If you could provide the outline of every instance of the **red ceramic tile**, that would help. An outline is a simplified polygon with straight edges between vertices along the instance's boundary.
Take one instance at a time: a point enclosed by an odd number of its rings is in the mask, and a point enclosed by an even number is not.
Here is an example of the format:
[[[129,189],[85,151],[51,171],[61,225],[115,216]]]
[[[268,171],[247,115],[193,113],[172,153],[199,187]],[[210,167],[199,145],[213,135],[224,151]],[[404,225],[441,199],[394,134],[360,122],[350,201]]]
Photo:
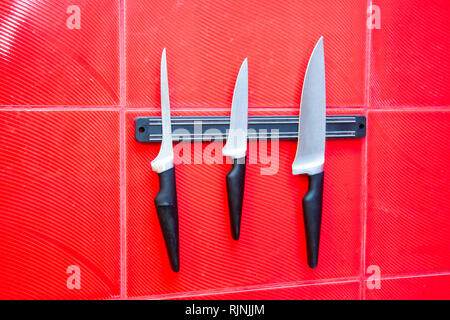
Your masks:
[[[307,267],[301,200],[307,188],[307,176],[291,176],[291,164],[295,156],[296,141],[280,141],[278,173],[271,175],[261,175],[261,169],[269,166],[260,163],[247,165],[241,239],[233,242],[230,233],[225,177],[231,166],[226,164],[181,164],[176,166],[176,172],[180,226],[180,254],[181,268],[179,273],[173,273],[170,268],[153,201],[159,187],[158,175],[151,171],[150,163],[159,152],[160,144],[144,144],[136,142],[134,136],[134,120],[136,116],[155,116],[158,112],[126,112],[127,242],[127,295],[133,297],[208,290],[267,284],[292,282],[302,280],[338,278],[359,276],[360,270],[361,225],[360,210],[362,171],[362,153],[363,139],[327,140],[326,153],[324,206],[319,266],[314,271]],[[253,115],[295,114],[287,109],[283,112],[251,111]],[[191,152],[192,158],[198,157],[210,145],[206,143],[199,149]],[[172,115],[192,115],[196,113],[176,111]],[[217,112],[197,112],[203,115],[221,115]],[[355,114],[357,110],[346,110],[347,114]]]
[[[0,105],[113,105],[119,103],[119,11],[118,0],[110,1],[93,0],[33,1],[14,1],[9,0],[0,2]],[[74,4],[80,9],[80,29],[69,29],[67,25],[74,26],[72,18],[79,11],[71,11]]]
[[[360,106],[364,104],[364,82],[366,42],[366,1],[359,0],[341,1],[300,1],[244,0],[220,1],[193,0],[166,0],[146,2],[131,0],[126,2],[127,25],[126,41],[127,69],[127,103],[132,106],[159,107],[159,74],[162,49],[167,48],[168,71],[172,107],[230,107],[235,81],[241,64],[246,56],[249,60],[249,107],[275,107],[298,106],[303,79],[309,57],[315,44],[322,34],[325,38],[325,51],[327,75],[327,99],[330,106]]]
[[[450,240],[449,236],[450,226],[450,168],[448,164],[450,157],[450,111],[371,111],[368,120],[368,162],[367,190],[368,194],[367,229],[367,265],[379,265],[382,275],[439,271],[450,271]]]
[[[450,27],[450,7],[447,1],[435,0],[424,1],[418,0],[402,0],[398,1],[382,0],[374,0],[373,4],[379,6],[381,19],[380,29],[372,29],[372,38],[370,84],[370,104],[372,108],[387,106],[450,106],[450,92],[447,87],[450,80],[450,36],[448,31]]]
[[[199,296],[192,296],[186,297],[186,299],[199,300],[282,300],[360,300],[360,284],[359,280],[354,282],[346,282],[296,286],[281,288],[266,288],[258,290],[239,291],[235,292],[219,294],[210,294]]]
[[[450,275],[439,275],[437,276],[425,276],[382,280],[380,289],[373,289],[371,290],[366,288],[366,298],[373,300],[450,300]]]
[[[30,299],[107,298],[119,295],[120,264],[119,151],[119,117],[117,112],[60,112],[0,111],[0,211],[1,215],[0,232],[0,299]],[[78,266],[81,273],[79,290],[67,288],[67,268],[73,265]]]

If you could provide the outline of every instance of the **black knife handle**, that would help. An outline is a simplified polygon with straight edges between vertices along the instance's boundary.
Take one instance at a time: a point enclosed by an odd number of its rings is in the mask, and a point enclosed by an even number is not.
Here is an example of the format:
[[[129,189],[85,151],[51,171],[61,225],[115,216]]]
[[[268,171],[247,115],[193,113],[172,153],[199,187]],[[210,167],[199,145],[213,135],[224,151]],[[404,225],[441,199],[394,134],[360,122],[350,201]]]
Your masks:
[[[238,159],[234,159],[233,162],[232,169],[228,173],[226,177],[227,186],[227,190],[229,209],[230,217],[231,233],[234,240],[238,240],[240,235],[240,228],[242,213],[243,198],[244,194],[245,175],[246,161],[246,157]]]
[[[158,174],[159,176],[160,189],[154,200],[159,220],[171,266],[174,272],[179,272],[179,230],[178,213],[176,189],[175,174],[175,168],[170,169]]]
[[[317,174],[308,176],[309,182],[309,188],[303,199],[303,210],[305,229],[307,249],[307,255],[308,265],[313,269],[317,266],[318,260],[322,211],[324,175],[324,171]]]

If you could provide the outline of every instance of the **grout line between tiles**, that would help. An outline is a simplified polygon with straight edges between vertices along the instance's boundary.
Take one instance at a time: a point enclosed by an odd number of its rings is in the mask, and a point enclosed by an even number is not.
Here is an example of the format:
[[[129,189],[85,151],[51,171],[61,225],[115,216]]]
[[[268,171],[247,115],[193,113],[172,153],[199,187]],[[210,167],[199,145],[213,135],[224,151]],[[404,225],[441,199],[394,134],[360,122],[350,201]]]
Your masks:
[[[398,107],[387,106],[383,107],[378,107],[366,109],[371,112],[387,112],[437,112],[450,111],[450,106],[422,106],[424,107],[416,106],[404,106]]]
[[[122,110],[120,113],[120,230],[121,240],[120,246],[121,250],[120,257],[120,293],[121,299],[126,299],[126,196],[125,191],[126,186],[125,163],[125,114]]]
[[[450,276],[450,271],[444,271],[442,272],[435,272],[425,273],[419,274],[421,273],[407,274],[396,275],[386,276],[381,276],[381,280],[391,280],[400,279],[419,278],[429,277],[446,276]]]
[[[299,287],[312,286],[332,284],[351,283],[359,283],[359,278],[353,277],[355,278],[348,278],[326,279],[305,281],[289,283],[278,283],[243,287],[227,288],[224,289],[208,290],[193,292],[178,293],[162,294],[151,295],[147,296],[143,296],[132,298],[135,299],[176,299],[194,297],[227,294],[232,293],[247,292],[260,291],[280,289],[295,288]]]
[[[52,106],[46,107],[40,106],[42,107],[19,106],[14,106],[4,107],[0,106],[0,111],[120,111],[122,107],[118,106],[91,106],[83,107],[77,106],[79,107],[73,106]]]
[[[171,105],[171,110],[179,110],[199,112],[210,111],[225,111],[230,112],[230,107],[199,106],[183,106]],[[249,106],[249,110],[273,111],[294,111],[298,112],[300,107],[296,106],[284,106],[270,107],[262,105],[256,106]],[[334,111],[345,109],[365,109],[365,106],[361,105],[353,105],[355,106],[347,105],[342,105],[338,106],[326,106],[326,110],[336,110]],[[160,106],[152,106],[149,105],[145,106],[127,106],[127,110],[137,111],[142,110],[160,110]]]
[[[128,111],[135,111],[149,112],[160,111],[160,107],[151,107],[147,106],[139,107],[127,107],[125,101],[123,105],[113,106],[95,106],[91,105],[81,106],[47,106],[41,105],[37,106],[23,105],[12,106],[0,105],[0,111],[119,111],[123,110]],[[340,111],[345,110],[380,111],[400,111],[435,112],[450,111],[450,106],[400,106],[396,107],[388,106],[382,106],[370,108],[363,106],[351,106],[329,107],[327,105],[327,110]],[[204,112],[229,112],[229,108],[191,107],[186,108],[182,107],[172,107],[173,111],[191,112],[195,112],[199,113]],[[250,111],[278,112],[279,111],[283,113],[292,112],[298,112],[298,107],[278,107],[274,108],[262,107],[249,107]],[[124,91],[125,96],[126,87],[119,89]]]
[[[120,75],[120,156],[120,240],[120,288],[120,299],[127,299],[126,285],[127,281],[126,254],[126,184],[125,161],[125,120],[126,98],[126,68],[125,45],[125,0],[120,0],[119,5],[119,35]]]
[[[365,276],[366,254],[366,228],[367,206],[367,199],[368,195],[367,184],[368,165],[367,164],[368,160],[367,156],[368,144],[368,130],[366,124],[366,136],[363,145],[363,164],[362,189],[361,193],[362,197],[361,206],[361,259],[360,266],[361,270],[360,277],[360,299],[365,301]],[[371,59],[372,31],[366,24],[366,44],[365,86],[364,84],[365,92],[365,99],[364,114],[366,118],[366,122],[368,125],[368,113],[370,101],[370,81]],[[366,19],[367,17],[368,8],[372,6],[372,0],[367,0]]]
[[[372,29],[368,28],[368,26],[366,23],[366,59],[365,64],[366,62],[365,69],[365,104],[364,108],[369,110],[370,100],[370,91],[371,59],[372,35]],[[366,20],[367,18],[368,20],[368,8],[373,6],[372,5],[372,0],[367,0]]]
[[[192,112],[201,113],[218,112],[222,112],[229,113],[231,109],[223,107],[181,107],[171,106],[171,110],[175,112]],[[261,107],[249,107],[249,111],[253,112],[254,111],[274,112],[287,113],[298,113],[299,107],[279,107],[275,108]],[[361,111],[362,114],[366,107],[360,106],[343,106],[338,108],[333,108],[327,107],[327,110],[340,111],[345,110],[343,111],[356,112]],[[151,112],[160,111],[160,107],[153,107],[148,106],[144,107],[126,107],[126,111],[141,112]]]
[[[296,288],[310,286],[316,286],[333,284],[352,283],[360,283],[361,279],[357,277],[353,278],[345,278],[327,279],[304,281],[289,283],[278,283],[255,286],[241,287],[199,291],[195,292],[176,293],[164,294],[157,294],[153,295],[133,297],[129,299],[170,299],[193,298],[204,296],[230,294],[244,292],[262,291],[279,289]],[[440,276],[450,276],[450,271],[443,272],[405,275],[397,275],[382,277],[381,280],[392,280],[399,279],[418,278]]]
[[[120,0],[119,27],[119,40],[120,46],[119,50],[120,60],[120,87],[119,85],[120,91],[120,105],[122,108],[126,108],[126,43],[125,32],[126,23],[125,18],[126,20],[125,13],[125,0]]]
[[[366,240],[367,226],[368,194],[368,189],[367,185],[368,181],[368,136],[369,132],[366,124],[366,136],[363,143],[363,165],[362,186],[361,217],[361,266],[361,272],[360,277],[361,285],[360,296],[361,300],[365,300],[365,283],[366,261]],[[366,110],[365,114],[366,120],[368,116],[368,110]],[[370,125],[369,122],[367,119],[367,124]]]

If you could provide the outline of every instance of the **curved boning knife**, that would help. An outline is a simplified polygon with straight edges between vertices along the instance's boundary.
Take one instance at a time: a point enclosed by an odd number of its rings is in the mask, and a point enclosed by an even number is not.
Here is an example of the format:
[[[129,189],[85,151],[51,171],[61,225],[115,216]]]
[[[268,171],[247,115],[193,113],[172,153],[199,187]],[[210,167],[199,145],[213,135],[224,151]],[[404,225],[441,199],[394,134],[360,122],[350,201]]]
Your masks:
[[[179,237],[178,214],[175,174],[173,162],[174,157],[173,152],[171,127],[170,110],[166,56],[166,50],[164,49],[162,54],[161,63],[161,95],[162,129],[162,142],[159,154],[151,163],[152,170],[158,173],[159,179],[160,189],[154,200],[159,220],[172,270],[178,273],[179,269]]]

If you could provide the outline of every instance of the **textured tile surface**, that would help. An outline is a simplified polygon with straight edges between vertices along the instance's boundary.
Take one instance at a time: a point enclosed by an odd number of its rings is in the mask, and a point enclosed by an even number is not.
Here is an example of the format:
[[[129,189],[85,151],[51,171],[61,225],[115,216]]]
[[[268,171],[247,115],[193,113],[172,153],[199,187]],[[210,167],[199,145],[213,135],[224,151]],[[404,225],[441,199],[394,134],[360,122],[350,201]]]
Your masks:
[[[108,1],[95,0],[63,1],[14,1],[9,0],[0,2],[0,105],[113,105],[119,103],[119,13],[118,0]],[[76,25],[76,21],[80,21],[79,29],[67,27]],[[79,20],[71,19],[79,12]],[[80,11],[73,11],[74,4]]]
[[[380,29],[372,29],[370,88],[370,107],[375,108],[390,106],[396,107],[403,106],[450,106],[450,94],[448,88],[450,80],[450,44],[448,31],[450,27],[450,7],[446,1],[436,0],[427,1],[409,0],[392,1],[388,0],[373,0],[373,4],[379,7],[381,20]]]
[[[368,200],[367,223],[367,252],[366,259],[367,265],[380,265],[382,275],[405,274],[450,270],[450,198],[449,194],[450,178],[450,170],[448,163],[450,156],[450,111],[371,111],[368,118],[368,170],[367,183]]]
[[[387,279],[381,281],[381,288],[378,290],[370,290],[366,289],[366,295],[367,299],[376,300],[446,300],[450,299],[450,275],[437,275],[435,276],[424,276],[395,279]]]
[[[208,1],[200,0],[108,1],[7,1],[0,2],[0,117],[0,298],[106,298],[119,297],[172,298],[329,299],[448,298],[450,196],[449,151],[449,101],[449,7],[445,1],[373,0],[381,15],[380,29],[367,30],[367,0],[284,1],[256,0]],[[380,108],[386,112],[369,112],[367,139],[327,140],[324,216],[319,267],[313,271],[307,268],[300,201],[307,188],[306,177],[292,177],[289,169],[295,153],[295,141],[280,143],[279,173],[261,176],[266,156],[257,164],[248,165],[241,241],[230,240],[225,176],[231,165],[181,164],[176,166],[180,211],[181,241],[181,272],[175,276],[170,270],[152,200],[158,189],[158,176],[149,169],[160,146],[135,143],[133,120],[136,115],[159,115],[159,72],[162,47],[167,47],[170,92],[173,115],[228,115],[238,69],[246,56],[249,60],[249,102],[252,115],[297,115],[303,79],[311,49],[322,34],[325,38],[328,113],[357,114]],[[369,279],[368,265],[379,266],[383,277],[381,290],[359,290],[358,277]],[[81,269],[81,290],[67,290],[67,266],[78,265]],[[81,29],[67,28],[71,4],[80,7]],[[205,146],[185,152],[195,158],[209,148]]]
[[[233,241],[230,234],[225,177],[231,166],[226,164],[181,164],[176,166],[176,172],[180,225],[180,253],[181,269],[177,275],[170,270],[153,200],[158,190],[158,176],[150,170],[150,162],[159,151],[159,144],[141,144],[134,140],[134,118],[139,115],[157,115],[153,113],[127,112],[127,233],[128,295],[133,297],[169,293],[174,293],[288,282],[311,279],[321,279],[358,276],[360,272],[361,222],[362,140],[328,140],[325,170],[324,206],[319,268],[312,270],[307,267],[301,201],[307,187],[307,177],[291,175],[291,164],[295,155],[296,141],[279,142],[279,171],[273,175],[261,175],[261,168],[269,166],[260,163],[247,165],[241,236],[240,241]],[[211,145],[206,143],[199,149],[190,150],[194,160]],[[173,112],[174,115],[192,115],[186,112]]]
[[[27,299],[107,298],[119,295],[120,265],[119,151],[119,118],[117,112],[54,112],[0,111],[0,299],[18,298]],[[79,266],[81,273],[81,290],[69,290],[65,284],[70,275],[65,272],[70,265]]]
[[[257,290],[240,291],[231,293],[204,295],[205,296],[191,296],[186,299],[227,300],[356,300],[360,299],[360,281],[355,281],[353,282],[321,284],[300,286],[293,286],[285,288],[276,288]]]
[[[206,1],[202,0],[188,1],[171,0],[146,2],[131,0],[126,2],[127,22],[127,97],[129,106],[159,107],[159,66],[162,49],[167,48],[168,71],[172,108],[191,107],[201,108],[230,106],[235,81],[242,61],[247,57],[249,62],[249,107],[275,107],[298,106],[303,78],[309,57],[320,36],[325,38],[327,93],[329,106],[360,106],[364,104],[364,84],[366,37],[366,1],[355,0],[337,2],[332,0],[320,1],[284,1],[258,0]]]

